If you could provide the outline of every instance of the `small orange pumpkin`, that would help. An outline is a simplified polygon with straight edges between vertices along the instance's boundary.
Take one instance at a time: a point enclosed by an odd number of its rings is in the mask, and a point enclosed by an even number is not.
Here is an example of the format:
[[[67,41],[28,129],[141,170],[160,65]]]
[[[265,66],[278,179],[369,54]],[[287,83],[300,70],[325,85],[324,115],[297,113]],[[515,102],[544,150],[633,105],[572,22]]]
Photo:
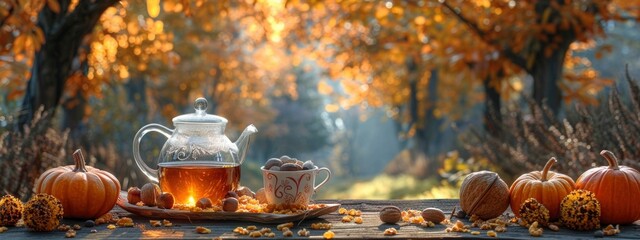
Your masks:
[[[59,199],[63,206],[65,218],[71,218],[94,219],[99,217],[110,211],[116,203],[121,187],[118,180],[111,173],[89,166],[85,166],[85,161],[80,148],[73,153],[75,165],[70,165],[53,168],[46,171],[36,180],[35,189],[35,193],[45,193],[50,194]]]
[[[640,173],[639,171],[629,167],[618,165],[618,161],[614,154],[608,150],[604,150],[599,153],[608,161],[608,166],[604,166],[592,168],[583,173],[576,181],[576,188],[583,189],[593,192],[600,203],[601,207],[601,211],[600,222],[607,224],[629,224],[640,219],[640,208],[638,204],[638,199],[640,199]]]
[[[570,192],[575,189],[575,182],[567,175],[551,171],[550,168],[558,161],[552,157],[545,165],[542,171],[535,171],[521,175],[510,187],[510,205],[513,212],[518,216],[520,207],[523,202],[530,198],[534,198],[540,203],[544,205],[549,211],[550,220],[555,220],[559,218],[560,214],[560,205],[564,197]]]

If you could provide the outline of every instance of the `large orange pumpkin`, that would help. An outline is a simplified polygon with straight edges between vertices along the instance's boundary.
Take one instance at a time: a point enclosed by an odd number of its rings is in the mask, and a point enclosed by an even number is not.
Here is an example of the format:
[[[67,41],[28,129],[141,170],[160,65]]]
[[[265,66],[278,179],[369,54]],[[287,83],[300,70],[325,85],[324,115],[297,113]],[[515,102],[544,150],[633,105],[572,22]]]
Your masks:
[[[529,198],[534,198],[540,203],[544,205],[549,211],[550,219],[555,220],[559,218],[560,214],[560,206],[563,198],[570,192],[575,189],[575,183],[569,176],[549,170],[558,161],[554,158],[551,158],[546,164],[542,171],[535,171],[521,175],[510,187],[510,205],[513,212],[518,216],[521,204]]]
[[[629,167],[618,165],[618,161],[614,154],[608,150],[604,150],[600,153],[608,162],[608,166],[604,166],[592,168],[583,173],[576,181],[576,188],[583,189],[593,192],[600,203],[601,207],[601,213],[600,222],[607,224],[629,224],[640,219],[640,206],[638,202],[640,198],[640,173],[639,171]]]
[[[63,166],[47,170],[36,180],[35,189],[35,193],[45,193],[50,194],[59,199],[63,206],[65,218],[95,219],[111,210],[116,203],[121,187],[118,180],[111,173],[89,166],[85,166],[85,161],[79,148],[73,154],[75,165]]]

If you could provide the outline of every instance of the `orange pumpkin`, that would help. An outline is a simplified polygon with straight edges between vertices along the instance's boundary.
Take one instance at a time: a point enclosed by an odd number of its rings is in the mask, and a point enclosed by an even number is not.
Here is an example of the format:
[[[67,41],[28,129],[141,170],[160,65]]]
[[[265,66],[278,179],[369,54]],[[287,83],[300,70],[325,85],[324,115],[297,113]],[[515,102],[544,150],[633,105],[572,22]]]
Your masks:
[[[540,203],[544,205],[549,211],[550,220],[555,220],[559,218],[560,214],[560,205],[564,197],[570,192],[575,189],[575,183],[569,176],[549,170],[558,161],[554,158],[551,158],[546,164],[542,171],[535,171],[521,175],[510,187],[510,205],[513,212],[518,216],[520,207],[523,202],[530,198],[534,198]]]
[[[71,165],[54,168],[47,170],[36,180],[35,189],[35,193],[45,193],[50,194],[59,199],[63,206],[65,218],[71,218],[94,219],[99,217],[111,210],[116,203],[121,187],[118,180],[111,174],[93,167],[85,166],[85,161],[79,148],[73,154],[75,165]]]
[[[640,173],[639,171],[629,167],[618,165],[618,161],[614,154],[608,150],[604,150],[600,153],[608,162],[608,166],[604,166],[592,168],[583,173],[576,181],[576,185],[578,189],[584,189],[593,192],[600,203],[601,207],[601,211],[600,222],[607,224],[629,224],[640,219],[640,207],[637,202],[640,198]]]

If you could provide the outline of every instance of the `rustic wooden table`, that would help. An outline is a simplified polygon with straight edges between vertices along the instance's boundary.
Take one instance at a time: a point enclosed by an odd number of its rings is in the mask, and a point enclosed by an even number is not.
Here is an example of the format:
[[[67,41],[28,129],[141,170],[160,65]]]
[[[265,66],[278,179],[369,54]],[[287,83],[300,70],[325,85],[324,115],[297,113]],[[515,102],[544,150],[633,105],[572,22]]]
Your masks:
[[[396,225],[382,223],[377,216],[379,211],[383,206],[394,205],[404,209],[423,209],[427,207],[437,207],[449,214],[458,204],[458,200],[442,199],[432,200],[329,200],[317,201],[321,203],[341,203],[344,208],[349,209],[354,208],[362,211],[363,224],[347,223],[341,223],[342,216],[337,212],[301,222],[296,222],[293,231],[295,236],[286,238],[282,236],[281,232],[276,230],[276,224],[260,224],[248,222],[228,221],[203,221],[171,220],[173,227],[150,227],[148,218],[142,217],[131,214],[118,207],[112,210],[120,216],[132,217],[137,227],[129,228],[117,228],[110,231],[105,224],[90,228],[84,227],[78,231],[76,238],[107,239],[210,239],[218,238],[227,239],[255,239],[250,237],[234,234],[233,229],[239,226],[246,227],[250,225],[255,225],[260,229],[264,227],[271,228],[276,234],[275,239],[308,239],[299,237],[296,233],[299,229],[305,228],[311,231],[311,239],[321,239],[325,230],[310,230],[310,224],[318,222],[329,222],[333,224],[332,230],[335,234],[334,239],[345,239],[362,238],[367,239],[382,238],[405,239],[428,239],[473,238],[491,238],[486,235],[486,230],[472,229],[480,231],[481,235],[473,235],[469,233],[445,232],[446,225],[439,225],[429,228],[403,223]],[[59,239],[64,238],[65,232],[40,233],[31,231],[25,228],[10,227],[8,231],[0,234],[0,239]],[[581,232],[561,229],[558,233],[545,229],[543,236],[536,239],[555,239],[562,238],[577,239],[594,238],[594,231]],[[498,238],[517,239],[531,239],[527,229],[519,226],[510,226],[506,232],[498,233]],[[620,226],[621,232],[614,238],[635,239],[640,239],[640,226],[636,225]],[[198,234],[194,231],[196,226],[205,226],[213,231],[209,234]],[[398,229],[398,234],[392,237],[383,235],[383,231],[391,227]],[[83,225],[84,221],[66,219],[62,221],[68,225],[78,224]],[[90,233],[93,228],[98,233]],[[468,220],[464,222],[469,225]]]

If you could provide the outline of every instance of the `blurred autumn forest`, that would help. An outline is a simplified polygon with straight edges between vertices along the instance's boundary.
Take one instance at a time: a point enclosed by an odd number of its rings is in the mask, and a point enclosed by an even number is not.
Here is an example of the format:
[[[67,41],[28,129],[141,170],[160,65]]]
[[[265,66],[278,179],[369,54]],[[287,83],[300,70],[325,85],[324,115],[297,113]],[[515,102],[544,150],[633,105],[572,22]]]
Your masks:
[[[148,182],[133,163],[131,144],[136,130],[152,121],[172,128],[171,117],[193,111],[193,101],[201,96],[210,100],[208,112],[229,118],[226,134],[233,140],[247,124],[254,123],[260,131],[243,166],[242,184],[258,189],[262,183],[258,167],[269,158],[285,155],[314,160],[317,165],[330,167],[335,178],[319,197],[346,198],[407,198],[456,197],[460,175],[479,169],[494,169],[508,180],[540,167],[552,156],[559,157],[558,169],[575,177],[594,163],[602,164],[596,153],[605,148],[615,151],[626,165],[639,168],[640,150],[640,91],[634,78],[640,76],[640,1],[636,0],[450,0],[372,1],[324,0],[245,0],[239,1],[187,0],[0,0],[0,174],[2,191],[28,197],[32,181],[49,167],[71,163],[71,151],[82,147],[93,165],[116,174],[125,188]],[[153,164],[165,139],[154,135],[142,146],[147,163]]]

